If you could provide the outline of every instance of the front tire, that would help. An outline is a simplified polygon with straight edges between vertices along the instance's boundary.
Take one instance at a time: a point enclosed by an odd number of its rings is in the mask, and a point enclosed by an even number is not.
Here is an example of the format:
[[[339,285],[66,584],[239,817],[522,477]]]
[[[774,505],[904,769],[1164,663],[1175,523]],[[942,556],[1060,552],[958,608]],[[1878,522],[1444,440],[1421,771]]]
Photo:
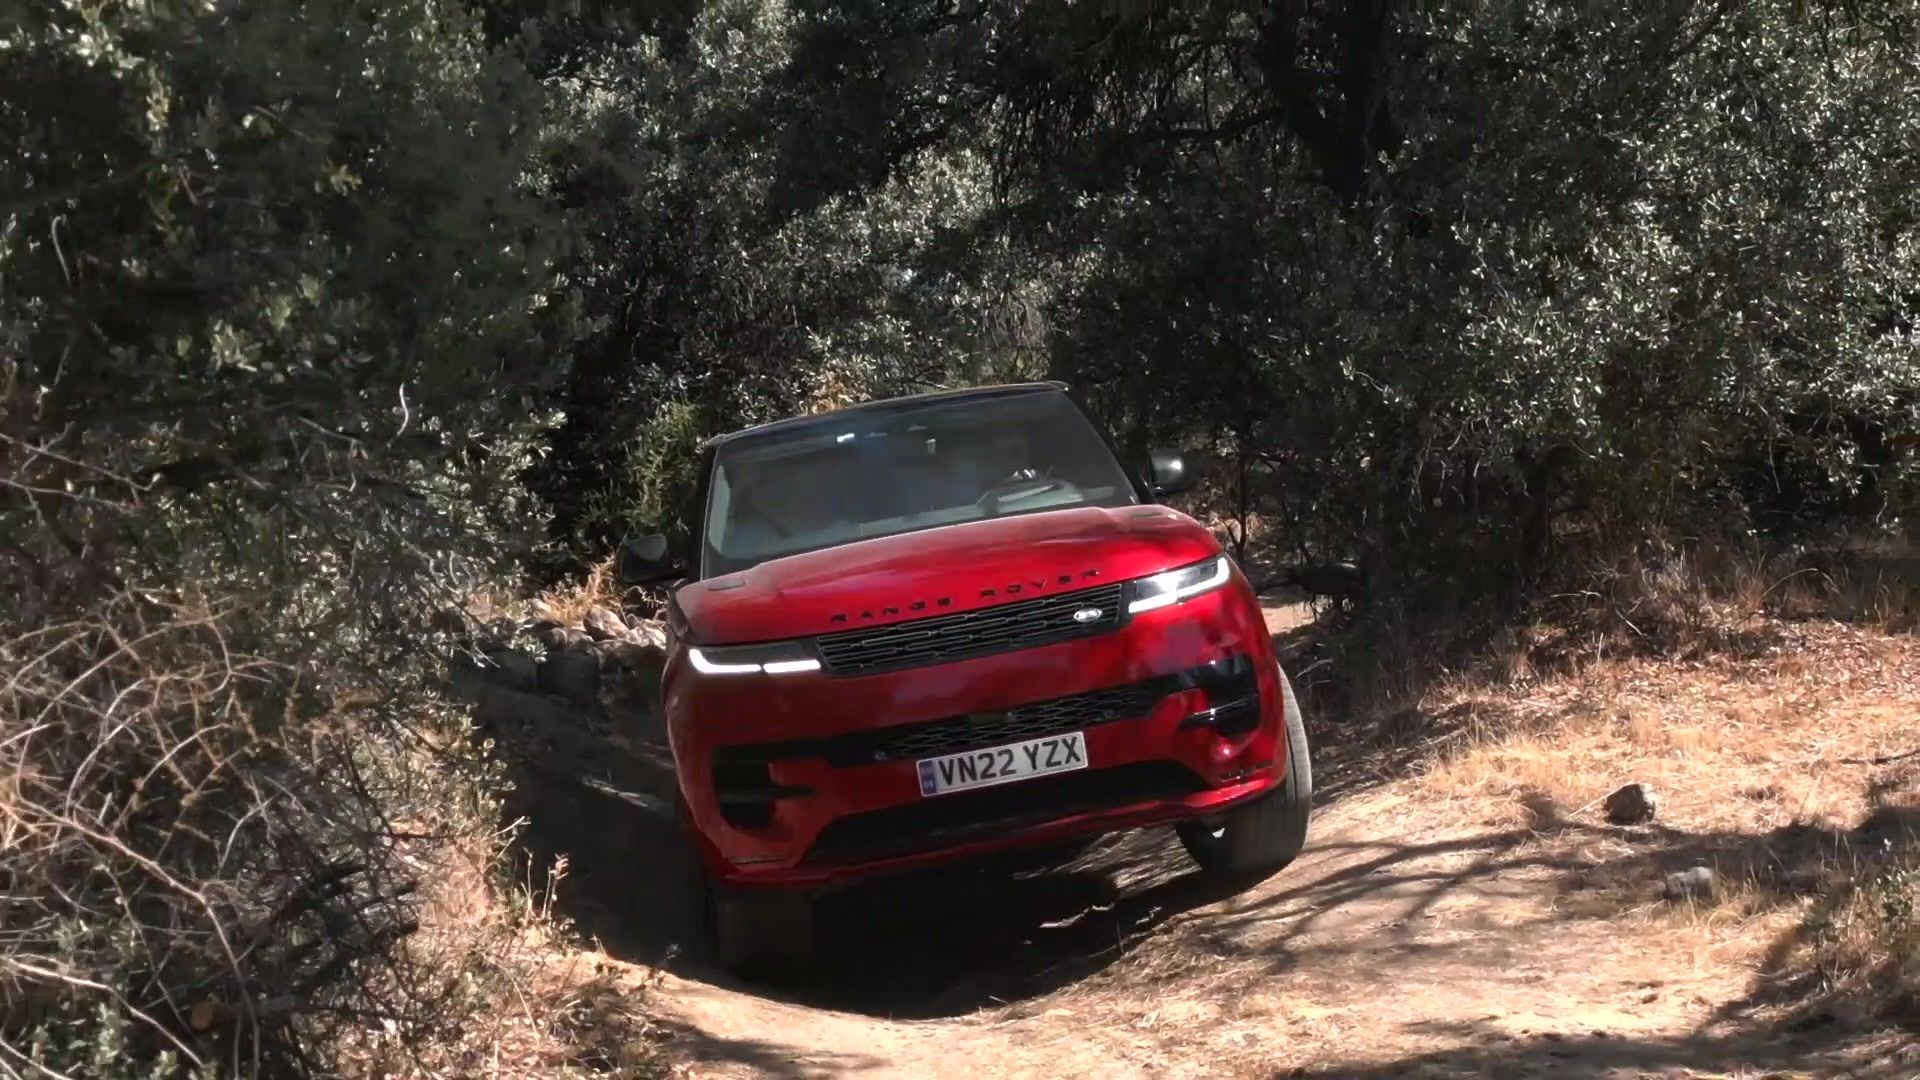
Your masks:
[[[1291,863],[1305,846],[1311,813],[1312,787],[1310,755],[1303,722],[1293,688],[1284,671],[1280,671],[1286,740],[1286,776],[1275,789],[1253,801],[1227,810],[1217,822],[1192,821],[1177,825],[1177,833],[1193,860],[1207,873],[1234,877],[1269,876]]]

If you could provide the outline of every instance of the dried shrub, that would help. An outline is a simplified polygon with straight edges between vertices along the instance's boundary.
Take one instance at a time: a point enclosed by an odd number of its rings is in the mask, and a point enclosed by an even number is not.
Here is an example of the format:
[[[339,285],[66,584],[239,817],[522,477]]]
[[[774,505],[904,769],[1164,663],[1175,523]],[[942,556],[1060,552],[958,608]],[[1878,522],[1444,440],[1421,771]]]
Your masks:
[[[1867,864],[1821,901],[1807,919],[1795,958],[1802,973],[1815,979],[1823,1001],[1865,1019],[1920,1022],[1920,860],[1910,853],[1905,859]]]
[[[354,701],[314,701],[295,670],[235,650],[221,611],[121,594],[80,620],[28,631],[0,644],[0,665],[13,674],[0,691],[0,765],[12,779],[0,807],[6,843],[1,861],[5,1055],[63,1071],[167,1071],[185,1065],[251,1073],[308,1064],[313,1034],[344,1017],[405,1011],[397,1002],[368,999],[363,968],[381,962],[416,925],[407,899],[415,884],[388,855],[395,832],[375,808]],[[289,722],[307,708],[316,712],[308,723]]]
[[[571,307],[551,292],[556,209],[527,188],[542,96],[514,57],[485,43],[466,8],[411,0],[347,3],[31,5],[0,21],[0,190],[0,679],[0,1072],[130,1075],[349,1073],[363,1035],[374,1030],[427,1059],[474,1015],[467,967],[425,962],[411,942],[430,909],[416,890],[447,851],[496,848],[501,777],[472,742],[468,717],[436,699],[434,677],[469,624],[452,605],[462,596],[509,593],[504,563],[528,548],[538,510],[514,481],[531,465],[545,387],[559,373],[545,352],[572,337]],[[488,953],[487,929],[473,929],[474,956]]]
[[[233,611],[121,594],[80,619],[22,633],[0,644],[0,754],[0,1048],[7,1068],[77,1076],[274,1075],[461,1075],[513,1063],[517,1076],[652,1065],[642,986],[589,960],[550,911],[551,890],[513,885],[496,800],[505,780],[470,743],[465,716],[414,694],[399,717],[374,707],[382,695],[330,686],[294,665],[262,659],[238,647]]]

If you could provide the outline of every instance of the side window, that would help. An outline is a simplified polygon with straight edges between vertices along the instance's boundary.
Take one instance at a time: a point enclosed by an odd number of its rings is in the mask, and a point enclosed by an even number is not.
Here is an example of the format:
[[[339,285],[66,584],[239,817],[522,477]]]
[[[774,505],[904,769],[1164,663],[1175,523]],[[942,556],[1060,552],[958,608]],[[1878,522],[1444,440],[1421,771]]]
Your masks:
[[[723,552],[727,551],[727,530],[732,492],[725,467],[711,467],[707,494],[705,511],[706,515],[701,532],[705,549]]]

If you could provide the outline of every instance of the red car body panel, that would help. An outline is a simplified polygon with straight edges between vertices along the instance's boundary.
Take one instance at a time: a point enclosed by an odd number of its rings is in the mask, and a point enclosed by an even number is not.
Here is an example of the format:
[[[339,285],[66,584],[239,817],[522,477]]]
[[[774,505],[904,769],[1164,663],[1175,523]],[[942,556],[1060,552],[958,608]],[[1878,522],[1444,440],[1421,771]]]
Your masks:
[[[818,888],[912,867],[1122,828],[1204,817],[1278,785],[1285,760],[1282,680],[1257,598],[1236,567],[1226,585],[1128,619],[1111,631],[1056,643],[872,675],[836,676],[829,671],[713,676],[694,670],[689,648],[799,639],[979,609],[1145,577],[1220,555],[1218,542],[1193,519],[1161,505],[1079,508],[992,519],[865,541],[766,562],[741,573],[690,583],[676,592],[663,699],[685,816],[715,880],[740,887]],[[1135,684],[1160,687],[1148,712],[1084,728],[1089,775],[1180,777],[1179,790],[1104,791],[1096,803],[1039,815],[1015,813],[983,830],[919,839],[910,826],[945,809],[929,805],[966,794],[922,796],[913,759],[838,764],[797,749],[765,765],[766,778],[783,792],[763,818],[743,823],[724,812],[715,779],[718,757],[741,748],[787,745],[981,715]],[[1181,675],[1232,662],[1257,692],[1258,716],[1226,733],[1195,719],[1222,704],[1216,686],[1180,682]],[[823,850],[827,836],[847,822],[864,822],[869,849]],[[1045,779],[1006,783],[993,798],[1016,810],[1024,790]]]

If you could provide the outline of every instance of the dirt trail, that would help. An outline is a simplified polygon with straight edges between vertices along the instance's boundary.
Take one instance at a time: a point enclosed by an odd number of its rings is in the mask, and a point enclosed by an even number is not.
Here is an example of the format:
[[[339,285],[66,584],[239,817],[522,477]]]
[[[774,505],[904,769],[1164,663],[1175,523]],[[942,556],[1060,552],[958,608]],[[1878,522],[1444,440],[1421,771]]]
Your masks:
[[[633,852],[661,850],[662,838],[599,830],[578,835],[579,809],[560,811],[573,851],[577,917],[604,941],[612,961],[667,970],[648,996],[686,1076],[718,1077],[909,1076],[1045,1077],[1386,1076],[1429,1075],[1572,1076],[1920,1075],[1914,1040],[1843,1035],[1835,1024],[1783,1026],[1769,980],[1801,909],[1789,901],[1676,908],[1659,898],[1662,874],[1697,863],[1759,867],[1783,881],[1853,840],[1864,796],[1809,817],[1806,790],[1904,791],[1903,815],[1920,806],[1920,774],[1844,764],[1859,742],[1803,754],[1808,737],[1796,729],[1766,750],[1732,747],[1773,782],[1734,825],[1716,816],[1726,799],[1706,789],[1643,829],[1607,827],[1590,807],[1552,805],[1547,796],[1499,797],[1497,814],[1437,791],[1430,778],[1362,757],[1323,754],[1323,798],[1306,854],[1285,872],[1235,895],[1201,881],[1166,831],[1126,834],[1084,851],[918,876],[844,896],[823,911],[821,962],[800,987],[739,986],[676,953],[685,912],[635,910],[671,867],[633,865]],[[1883,728],[1888,747],[1902,749],[1920,712],[1920,650],[1909,639],[1873,653],[1878,674],[1824,699]],[[1781,686],[1734,670],[1703,692],[1738,718],[1744,701],[1778,699]],[[1688,783],[1663,743],[1645,757],[1668,784]],[[1650,709],[1672,692],[1649,686]]]
[[[1183,897],[1163,879],[1133,882],[1133,898],[1158,886],[1165,898],[1135,903],[1140,922],[1163,921],[1110,966],[1060,990],[959,1018],[908,1020],[785,1002],[685,978],[669,978],[660,997],[707,1076],[932,1076],[1210,1076],[1282,1072],[1295,1067],[1403,1062],[1469,1070],[1535,1065],[1544,1072],[1576,1066],[1652,1068],[1710,1063],[1714,1041],[1690,1042],[1721,1004],[1742,997],[1755,972],[1751,960],[1701,949],[1690,930],[1666,931],[1656,921],[1568,921],[1555,916],[1554,872],[1517,837],[1440,831],[1382,837],[1404,810],[1393,791],[1352,798],[1324,813],[1309,853],[1283,874],[1238,897],[1181,910]],[[1121,873],[1148,854],[1139,842],[1109,865]]]

